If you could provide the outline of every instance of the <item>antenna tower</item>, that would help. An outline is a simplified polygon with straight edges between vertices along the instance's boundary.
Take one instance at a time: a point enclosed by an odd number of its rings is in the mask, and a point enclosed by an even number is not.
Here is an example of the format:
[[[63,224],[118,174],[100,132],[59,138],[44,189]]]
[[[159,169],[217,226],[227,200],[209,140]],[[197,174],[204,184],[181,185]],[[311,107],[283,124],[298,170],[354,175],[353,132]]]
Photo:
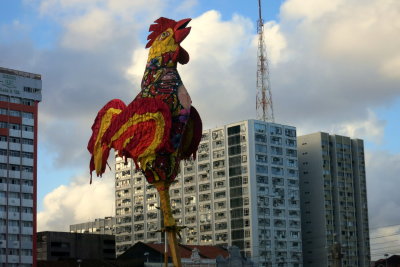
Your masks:
[[[259,12],[259,18],[257,22],[258,43],[257,62],[257,88],[256,103],[257,119],[265,121],[274,122],[274,117],[272,97],[269,75],[269,65],[267,55],[266,47],[264,37],[264,22],[262,18],[261,11],[261,0],[258,0]]]

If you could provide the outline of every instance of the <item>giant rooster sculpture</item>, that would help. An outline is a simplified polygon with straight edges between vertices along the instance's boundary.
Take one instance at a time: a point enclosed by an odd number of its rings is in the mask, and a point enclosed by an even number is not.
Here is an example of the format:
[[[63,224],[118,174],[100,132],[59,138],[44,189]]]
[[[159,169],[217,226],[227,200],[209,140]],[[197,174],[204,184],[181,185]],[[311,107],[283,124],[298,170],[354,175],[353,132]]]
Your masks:
[[[177,63],[186,64],[189,60],[189,54],[180,45],[190,31],[190,27],[186,27],[191,19],[176,21],[162,17],[148,28],[151,33],[148,37],[146,48],[150,47],[149,54],[141,86],[141,91],[127,107],[121,100],[115,99],[110,101],[99,111],[92,127],[93,132],[88,144],[88,149],[92,156],[90,163],[90,172],[96,171],[97,176],[101,176],[105,170],[110,149],[114,148],[120,157],[132,158],[136,165],[136,168],[141,170],[149,183],[155,186],[160,196],[161,207],[164,217],[164,225],[169,237],[172,256],[175,266],[181,266],[177,250],[177,243],[176,236],[178,228],[172,215],[169,196],[169,188],[179,171],[180,160],[194,158],[201,138],[202,130],[202,124],[199,114],[191,104],[191,100],[177,70]]]

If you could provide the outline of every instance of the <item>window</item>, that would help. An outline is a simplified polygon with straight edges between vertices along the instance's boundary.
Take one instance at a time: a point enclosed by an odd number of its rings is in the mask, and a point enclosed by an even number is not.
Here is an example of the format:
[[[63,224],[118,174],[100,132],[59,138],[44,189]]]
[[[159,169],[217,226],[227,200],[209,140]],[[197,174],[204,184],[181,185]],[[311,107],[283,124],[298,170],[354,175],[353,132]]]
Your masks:
[[[286,155],[292,157],[296,157],[297,155],[297,151],[293,149],[287,149],[286,151]]]
[[[282,128],[277,126],[271,126],[270,129],[270,134],[273,135],[281,135],[282,133]]]
[[[271,141],[271,144],[280,145],[282,144],[282,138],[277,136],[272,136],[270,137]]]
[[[20,103],[24,104],[22,105],[34,106],[34,101],[29,99],[22,99]]]
[[[268,173],[268,167],[263,165],[256,164],[256,171],[257,173],[266,174]]]
[[[20,157],[20,152],[18,151],[10,150],[9,152],[9,156],[14,157]]]
[[[24,92],[32,93],[36,93],[41,91],[41,89],[29,87],[24,87]]]
[[[292,129],[285,129],[285,135],[289,137],[296,137],[296,130]]]
[[[264,142],[265,144],[266,140],[266,136],[262,134],[257,134],[256,132],[255,137],[255,141],[258,142]]]
[[[27,112],[22,112],[22,117],[25,118],[30,119],[34,119],[34,117],[33,113]]]
[[[10,116],[19,117],[21,116],[21,112],[19,111],[14,110],[10,110],[9,113]]]
[[[254,126],[255,132],[260,133],[266,133],[266,126],[263,124],[255,123]]]
[[[256,152],[259,153],[267,153],[267,147],[266,145],[256,144],[255,147]]]
[[[256,154],[256,162],[263,163],[267,163],[267,156],[265,155]]]
[[[257,183],[264,184],[268,184],[268,177],[266,176],[258,175],[256,176],[257,182]]]
[[[11,97],[10,100],[11,104],[12,103],[20,104],[21,102],[21,98],[17,97]]]
[[[9,129],[17,130],[21,130],[21,125],[12,123],[9,123]]]
[[[9,165],[9,170],[14,171],[20,171],[20,166],[18,165],[11,165],[13,164]],[[33,169],[32,166],[31,168]]]
[[[220,139],[224,137],[223,130],[215,130],[217,131],[213,131],[212,134],[212,138],[213,140]]]
[[[241,149],[240,145],[235,145],[237,146],[230,146],[228,149],[229,155],[231,156],[236,155],[241,153]]]
[[[19,138],[13,137],[9,137],[11,143],[20,143],[21,141],[21,139]]]
[[[284,174],[283,169],[284,168],[272,167],[271,166],[271,170],[272,174],[277,175],[282,175]]]
[[[296,147],[296,140],[292,139],[286,139],[286,145],[292,147]]]
[[[35,144],[34,143],[32,139],[28,139],[24,138],[22,140],[22,144],[31,145]]]
[[[240,132],[240,125],[236,125],[238,126],[229,127],[228,130],[228,135],[230,135],[239,134]]]
[[[34,128],[32,126],[22,125],[22,129],[23,131],[32,132],[34,131]]]
[[[0,101],[7,102],[11,101],[10,100],[9,96],[4,95],[0,95]]]
[[[271,146],[271,154],[276,155],[282,155],[283,153],[283,151],[281,147],[279,147]]]

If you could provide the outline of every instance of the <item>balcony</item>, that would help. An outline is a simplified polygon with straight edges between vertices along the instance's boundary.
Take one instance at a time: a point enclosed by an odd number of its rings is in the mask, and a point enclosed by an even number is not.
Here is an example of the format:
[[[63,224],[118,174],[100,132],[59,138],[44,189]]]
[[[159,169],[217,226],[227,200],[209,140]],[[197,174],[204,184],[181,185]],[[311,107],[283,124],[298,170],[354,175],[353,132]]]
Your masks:
[[[0,163],[7,163],[7,156],[1,155],[0,156]]]
[[[32,256],[21,256],[21,263],[24,264],[31,264],[33,263],[33,259]]]
[[[21,248],[24,249],[32,249],[33,245],[34,244],[30,241],[22,241],[21,244]],[[24,234],[24,232],[22,229],[22,234]]]
[[[15,255],[8,255],[7,257],[8,263],[19,263],[19,256]]]
[[[7,143],[8,142],[0,141],[0,149],[7,149],[8,148]]]
[[[9,226],[8,229],[8,233],[11,234],[19,234],[19,226]]]
[[[9,149],[12,150],[20,151],[21,149],[21,144],[17,143],[9,143]]]
[[[22,158],[22,165],[29,166],[33,166],[33,159],[29,158]]]
[[[19,206],[20,206],[20,199],[16,198],[8,198],[8,205]]]
[[[22,199],[21,203],[22,205],[20,206],[27,207],[33,207],[33,200],[31,199]]]
[[[34,139],[34,133],[32,132],[26,131],[22,131],[22,137],[28,139]]]
[[[21,130],[19,130],[9,129],[9,136],[16,137],[21,137]]]
[[[22,147],[22,151],[26,152],[30,152],[33,153],[34,151],[34,147],[33,145],[23,144]]]
[[[26,235],[33,235],[33,228],[31,227],[22,227],[21,234]]]
[[[32,180],[33,178],[33,173],[31,172],[27,172],[23,171],[22,173],[21,171],[21,178],[24,179]]]
[[[21,219],[25,221],[32,221],[33,219],[33,215],[30,213],[22,213],[21,215]]]
[[[11,220],[9,219],[14,220],[19,220],[20,216],[20,213],[18,212],[8,212],[8,219]],[[32,217],[31,221],[33,219]]]
[[[22,185],[21,188],[22,193],[33,193],[33,186]]]
[[[18,249],[20,244],[19,241],[10,241],[9,239],[8,243],[8,247],[10,248],[14,248]]]
[[[20,192],[20,185],[14,184],[9,184],[8,186],[8,190],[12,192]]]
[[[34,119],[24,118],[22,118],[22,123],[23,125],[34,126]]]
[[[19,171],[11,171],[11,170],[7,173],[9,173],[8,176],[8,177],[13,178],[17,178],[18,180],[21,176],[21,172]],[[33,180],[33,175],[32,178]]]

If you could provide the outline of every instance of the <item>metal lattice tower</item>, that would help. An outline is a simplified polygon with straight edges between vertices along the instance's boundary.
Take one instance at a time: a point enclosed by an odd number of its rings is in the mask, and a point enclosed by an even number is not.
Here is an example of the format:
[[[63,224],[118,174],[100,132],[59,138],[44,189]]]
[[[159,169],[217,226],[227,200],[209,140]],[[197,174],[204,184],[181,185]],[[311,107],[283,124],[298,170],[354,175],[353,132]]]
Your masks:
[[[257,88],[256,103],[257,119],[265,121],[274,122],[274,117],[272,97],[269,75],[269,65],[267,56],[267,52],[264,37],[264,22],[262,18],[261,11],[261,0],[258,0],[259,8],[259,19],[257,22],[258,43],[257,76]]]

